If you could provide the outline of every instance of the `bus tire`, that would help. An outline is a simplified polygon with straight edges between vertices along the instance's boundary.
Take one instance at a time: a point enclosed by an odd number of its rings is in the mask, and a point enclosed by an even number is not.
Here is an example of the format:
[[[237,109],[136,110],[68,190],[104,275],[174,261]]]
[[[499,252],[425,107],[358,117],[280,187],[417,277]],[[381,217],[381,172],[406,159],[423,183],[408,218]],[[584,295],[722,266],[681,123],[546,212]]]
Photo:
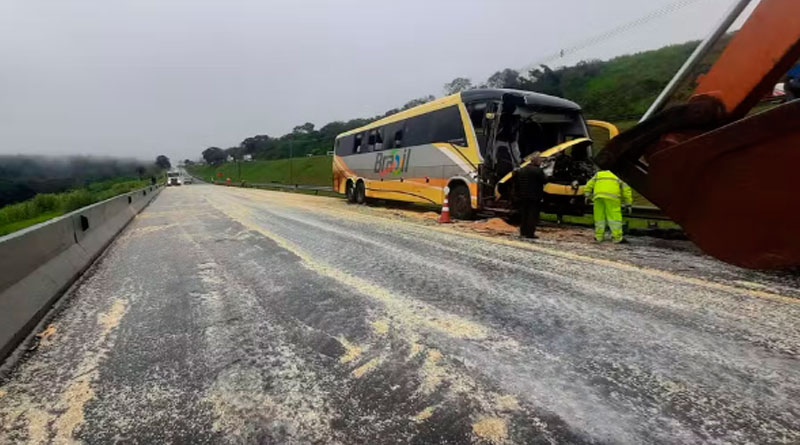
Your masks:
[[[470,193],[468,187],[462,183],[455,183],[451,184],[448,199],[450,212],[454,219],[464,220],[468,220],[472,218],[473,212]]]
[[[346,196],[348,203],[355,203],[356,201],[355,189],[351,180],[348,180],[346,184]]]
[[[355,190],[355,202],[358,204],[366,204],[366,195],[365,186],[363,181],[359,181],[356,185]]]

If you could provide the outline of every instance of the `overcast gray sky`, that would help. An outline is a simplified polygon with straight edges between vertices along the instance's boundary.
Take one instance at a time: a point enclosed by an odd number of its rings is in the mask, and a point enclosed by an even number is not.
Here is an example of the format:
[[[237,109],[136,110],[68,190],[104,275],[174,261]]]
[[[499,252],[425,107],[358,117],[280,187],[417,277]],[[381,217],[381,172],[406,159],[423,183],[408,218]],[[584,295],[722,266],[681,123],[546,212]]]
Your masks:
[[[279,135],[308,120],[321,126],[329,121],[372,116],[426,94],[442,95],[442,84],[460,75],[478,82],[504,67],[522,68],[563,48],[663,7],[675,0],[261,0],[0,0],[0,154],[19,153],[64,154],[99,154],[151,158],[163,152],[174,159],[196,158],[206,146],[229,147],[254,134]],[[566,64],[589,58],[605,58],[703,37],[731,4],[733,0],[700,0],[687,8],[562,60]]]

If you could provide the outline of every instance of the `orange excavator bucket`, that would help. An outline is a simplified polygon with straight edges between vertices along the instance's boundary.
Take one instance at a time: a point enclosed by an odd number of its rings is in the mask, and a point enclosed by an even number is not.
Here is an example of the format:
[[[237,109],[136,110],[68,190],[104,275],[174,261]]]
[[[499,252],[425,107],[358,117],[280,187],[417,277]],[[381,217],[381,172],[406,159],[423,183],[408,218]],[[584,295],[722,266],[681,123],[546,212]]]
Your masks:
[[[692,98],[686,103],[675,105],[653,114],[637,126],[612,140],[596,160],[601,167],[612,170],[684,228],[691,239],[706,252],[724,261],[747,268],[770,269],[800,266],[800,185],[795,179],[800,171],[800,101],[796,100],[757,114],[747,115],[800,58],[800,0],[761,0],[741,29],[736,33],[709,72],[699,78]],[[725,34],[717,32],[716,39]]]

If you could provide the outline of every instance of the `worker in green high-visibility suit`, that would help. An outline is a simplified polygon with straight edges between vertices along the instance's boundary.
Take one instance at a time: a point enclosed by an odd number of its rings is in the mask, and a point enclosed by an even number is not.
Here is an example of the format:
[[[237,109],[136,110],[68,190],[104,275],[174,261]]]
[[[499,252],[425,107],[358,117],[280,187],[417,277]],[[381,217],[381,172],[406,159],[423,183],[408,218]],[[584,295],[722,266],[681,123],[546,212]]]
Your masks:
[[[618,244],[624,242],[623,229],[622,206],[624,205],[629,212],[633,203],[632,189],[610,171],[602,170],[590,179],[585,187],[585,195],[587,202],[592,199],[594,208],[595,237],[598,242],[604,241],[606,226],[611,229],[613,241]]]

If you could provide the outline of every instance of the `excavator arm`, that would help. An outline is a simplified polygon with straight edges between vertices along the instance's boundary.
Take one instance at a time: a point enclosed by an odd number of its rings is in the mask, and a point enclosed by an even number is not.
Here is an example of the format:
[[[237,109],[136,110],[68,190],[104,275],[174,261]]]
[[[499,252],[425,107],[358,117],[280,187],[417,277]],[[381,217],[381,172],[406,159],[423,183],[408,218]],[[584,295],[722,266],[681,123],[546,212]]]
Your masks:
[[[733,35],[721,55],[707,73],[698,78],[693,94],[688,101],[659,110],[657,104],[639,125],[613,139],[595,160],[602,168],[610,169],[681,225],[693,241],[706,252],[722,260],[739,266],[758,269],[800,267],[800,99],[759,113],[750,112],[800,57],[800,0],[761,0],[740,30]],[[732,22],[733,17],[699,48],[709,50],[721,39]],[[738,3],[740,13],[749,2],[743,0]],[[670,87],[674,88],[681,79],[675,79]],[[703,55],[700,50],[695,59],[700,60]],[[685,75],[688,69],[683,69],[679,76]]]

